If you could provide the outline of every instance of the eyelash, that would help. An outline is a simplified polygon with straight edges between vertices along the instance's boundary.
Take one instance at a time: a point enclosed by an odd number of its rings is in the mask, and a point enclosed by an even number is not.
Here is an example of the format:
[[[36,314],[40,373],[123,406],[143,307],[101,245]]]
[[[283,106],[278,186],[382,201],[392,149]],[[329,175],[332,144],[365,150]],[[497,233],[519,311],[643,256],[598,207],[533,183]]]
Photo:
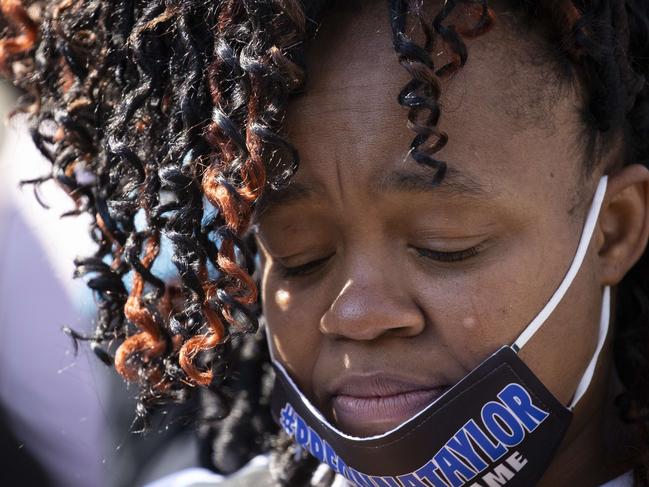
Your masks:
[[[457,262],[469,259],[479,254],[481,250],[481,244],[470,248],[458,251],[448,252],[443,252],[422,248],[414,248],[420,257],[442,262]]]
[[[330,259],[334,254],[318,259],[299,266],[289,267],[279,264],[279,270],[282,276],[286,278],[291,277],[295,277],[304,276],[316,271],[320,266]]]
[[[469,259],[479,254],[481,250],[481,244],[470,248],[458,251],[448,252],[442,252],[429,249],[414,247],[419,256],[425,258],[441,262],[457,262]],[[282,276],[286,278],[304,276],[316,271],[320,266],[330,259],[332,255],[315,260],[299,266],[291,267],[287,267],[279,264],[279,269]]]

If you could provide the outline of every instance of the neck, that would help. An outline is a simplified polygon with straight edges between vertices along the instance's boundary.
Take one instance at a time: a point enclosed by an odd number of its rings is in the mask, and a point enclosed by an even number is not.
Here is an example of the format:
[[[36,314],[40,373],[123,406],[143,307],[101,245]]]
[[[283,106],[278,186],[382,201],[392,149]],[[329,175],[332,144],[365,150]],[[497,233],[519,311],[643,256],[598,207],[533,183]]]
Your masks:
[[[632,452],[635,441],[630,427],[620,421],[614,402],[615,397],[622,391],[615,371],[611,364],[610,344],[605,351],[606,356],[602,356],[602,370],[576,408],[572,424],[561,447],[546,473],[537,487],[552,487],[577,485],[587,487],[599,486],[633,468]]]

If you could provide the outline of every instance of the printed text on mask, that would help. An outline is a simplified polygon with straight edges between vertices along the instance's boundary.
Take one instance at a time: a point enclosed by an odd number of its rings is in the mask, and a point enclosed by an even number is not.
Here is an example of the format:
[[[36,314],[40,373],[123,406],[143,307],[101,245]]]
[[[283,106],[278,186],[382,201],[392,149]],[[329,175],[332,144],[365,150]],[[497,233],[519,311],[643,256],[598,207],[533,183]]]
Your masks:
[[[415,471],[396,477],[369,476],[350,467],[336,453],[331,446],[306,424],[288,402],[281,411],[281,423],[286,432],[295,438],[298,444],[321,462],[325,462],[335,471],[359,487],[458,487],[467,485],[471,487],[495,487],[504,485],[524,467],[527,461],[521,454],[511,450],[518,445],[548,417],[549,413],[534,404],[528,392],[518,383],[510,383],[497,394],[498,401],[488,401],[482,408],[479,422],[471,419],[451,437],[427,463]],[[501,464],[493,465],[502,459]]]

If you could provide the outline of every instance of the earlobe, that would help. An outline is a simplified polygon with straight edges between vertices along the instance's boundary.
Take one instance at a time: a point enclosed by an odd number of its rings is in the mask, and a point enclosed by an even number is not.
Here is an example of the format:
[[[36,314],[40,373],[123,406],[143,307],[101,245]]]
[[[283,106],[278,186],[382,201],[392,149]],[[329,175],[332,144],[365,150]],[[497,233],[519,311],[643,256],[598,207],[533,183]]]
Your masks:
[[[605,200],[599,220],[599,231],[601,236],[598,254],[600,260],[602,285],[617,285],[645,251],[649,237],[649,169],[639,164],[633,164],[610,176]]]

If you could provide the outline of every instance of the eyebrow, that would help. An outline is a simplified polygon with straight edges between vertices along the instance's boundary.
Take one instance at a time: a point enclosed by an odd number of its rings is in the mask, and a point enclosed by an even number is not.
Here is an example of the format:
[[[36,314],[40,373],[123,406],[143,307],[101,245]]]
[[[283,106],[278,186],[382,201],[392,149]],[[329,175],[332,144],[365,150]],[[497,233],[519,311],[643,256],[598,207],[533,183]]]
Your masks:
[[[435,181],[435,170],[426,168],[396,170],[386,174],[376,174],[371,177],[370,191],[377,194],[395,192],[443,194],[447,196],[460,196],[472,198],[481,198],[488,197],[489,193],[482,183],[469,174],[449,167],[441,182]],[[282,189],[266,191],[257,205],[256,214],[257,218],[271,207],[275,208],[305,201],[315,196],[324,194],[324,187],[317,185],[293,181]]]
[[[440,183],[435,180],[435,170],[424,168],[418,170],[408,169],[396,170],[387,174],[373,178],[370,189],[374,192],[379,193],[387,192],[442,193],[447,196],[462,196],[476,198],[488,197],[487,189],[475,178],[469,174],[448,166],[445,176]]]

